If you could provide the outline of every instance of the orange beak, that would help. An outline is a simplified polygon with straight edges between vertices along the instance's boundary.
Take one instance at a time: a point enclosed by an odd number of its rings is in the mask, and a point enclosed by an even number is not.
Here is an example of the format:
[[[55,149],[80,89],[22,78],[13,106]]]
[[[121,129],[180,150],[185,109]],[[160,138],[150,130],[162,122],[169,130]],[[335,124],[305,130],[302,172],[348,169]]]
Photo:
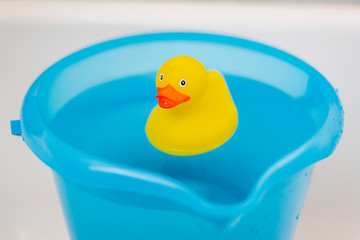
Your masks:
[[[163,88],[157,87],[158,94],[156,96],[157,99],[159,99],[159,106],[163,108],[171,108],[176,106],[180,104],[189,100],[191,98],[190,97],[186,95],[181,93],[174,88],[169,84],[167,86]]]

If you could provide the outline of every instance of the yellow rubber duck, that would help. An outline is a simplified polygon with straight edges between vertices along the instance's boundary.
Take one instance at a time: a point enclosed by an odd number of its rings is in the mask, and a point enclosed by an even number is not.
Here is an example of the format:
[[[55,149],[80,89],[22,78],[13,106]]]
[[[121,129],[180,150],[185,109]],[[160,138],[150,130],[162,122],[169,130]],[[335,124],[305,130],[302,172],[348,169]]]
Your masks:
[[[221,74],[214,70],[207,71],[203,65],[196,59],[188,56],[177,56],[166,61],[160,68],[157,74],[156,81],[158,105],[154,108],[149,117],[146,126],[146,133],[149,140],[156,148],[168,154],[184,156],[199,154],[209,151],[218,147],[227,141],[236,130],[238,120],[237,111],[225,81]]]

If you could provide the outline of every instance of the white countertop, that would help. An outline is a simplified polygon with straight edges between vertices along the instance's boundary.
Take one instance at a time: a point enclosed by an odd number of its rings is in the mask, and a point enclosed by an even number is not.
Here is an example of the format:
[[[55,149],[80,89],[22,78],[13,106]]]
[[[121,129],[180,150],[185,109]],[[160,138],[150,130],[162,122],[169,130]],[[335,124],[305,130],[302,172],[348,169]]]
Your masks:
[[[21,139],[10,135],[9,119],[18,119],[22,100],[28,88],[38,75],[53,63],[69,53],[94,43],[130,34],[159,31],[193,31],[217,33],[242,37],[268,44],[286,51],[306,61],[320,71],[339,91],[345,109],[345,125],[343,138],[334,154],[327,159],[317,164],[295,239],[318,240],[356,240],[360,239],[360,114],[360,5],[262,4],[212,3],[148,3],[144,2],[132,3],[98,2],[60,3],[12,3],[0,2],[0,151],[2,155],[0,162],[0,239],[15,240],[68,240],[68,236],[53,182],[51,172],[42,162],[35,157]]]

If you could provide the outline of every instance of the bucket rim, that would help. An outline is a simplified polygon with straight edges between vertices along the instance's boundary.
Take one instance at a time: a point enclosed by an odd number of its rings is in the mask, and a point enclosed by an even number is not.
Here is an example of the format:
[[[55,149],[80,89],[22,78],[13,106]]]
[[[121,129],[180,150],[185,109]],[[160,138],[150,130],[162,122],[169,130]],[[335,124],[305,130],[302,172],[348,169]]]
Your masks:
[[[260,43],[236,37],[205,33],[185,32],[162,32],[128,36],[96,44],[73,53],[52,65],[37,78],[26,94],[21,111],[22,135],[25,142],[36,156],[61,176],[84,186],[111,189],[118,189],[117,183],[124,181],[130,182],[127,187],[129,191],[140,182],[149,194],[156,190],[158,196],[174,199],[184,204],[189,211],[198,213],[202,215],[219,218],[230,217],[237,213],[243,213],[248,211],[259,202],[266,191],[280,181],[330,155],[335,149],[342,135],[343,121],[343,114],[342,105],[337,93],[327,80],[320,73],[307,63],[290,54],[276,48]],[[264,173],[260,175],[249,193],[244,200],[231,204],[222,204],[213,202],[198,195],[180,181],[156,172],[137,168],[108,161],[75,148],[58,137],[48,126],[40,112],[37,95],[42,84],[47,79],[49,75],[85,58],[103,51],[134,44],[158,41],[171,41],[174,40],[183,40],[220,43],[249,49],[270,55],[287,62],[316,77],[327,94],[329,110],[327,118],[320,129],[304,143],[288,154],[272,164]],[[52,146],[57,146],[54,152]]]

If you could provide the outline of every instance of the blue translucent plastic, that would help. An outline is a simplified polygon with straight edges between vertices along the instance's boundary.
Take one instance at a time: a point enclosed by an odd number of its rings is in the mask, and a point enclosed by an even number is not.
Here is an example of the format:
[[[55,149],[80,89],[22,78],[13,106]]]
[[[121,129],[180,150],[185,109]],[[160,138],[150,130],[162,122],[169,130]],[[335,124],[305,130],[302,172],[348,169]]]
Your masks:
[[[83,240],[102,239],[206,240],[215,239],[227,240],[244,239],[292,239],[304,201],[314,163],[330,155],[334,150],[342,134],[343,114],[342,107],[335,91],[322,75],[302,61],[284,52],[258,43],[236,38],[215,35],[191,33],[162,33],[135,36],[113,40],[84,49],[61,60],[49,68],[36,80],[25,97],[21,117],[23,138],[35,154],[45,163],[53,169],[71,238]],[[216,69],[224,75],[238,111],[239,117],[238,127],[232,138],[219,148],[203,154],[185,157],[168,155],[154,148],[148,141],[145,134],[145,122],[156,102],[155,74],[165,60],[178,55],[189,55],[201,61],[207,69]]]

